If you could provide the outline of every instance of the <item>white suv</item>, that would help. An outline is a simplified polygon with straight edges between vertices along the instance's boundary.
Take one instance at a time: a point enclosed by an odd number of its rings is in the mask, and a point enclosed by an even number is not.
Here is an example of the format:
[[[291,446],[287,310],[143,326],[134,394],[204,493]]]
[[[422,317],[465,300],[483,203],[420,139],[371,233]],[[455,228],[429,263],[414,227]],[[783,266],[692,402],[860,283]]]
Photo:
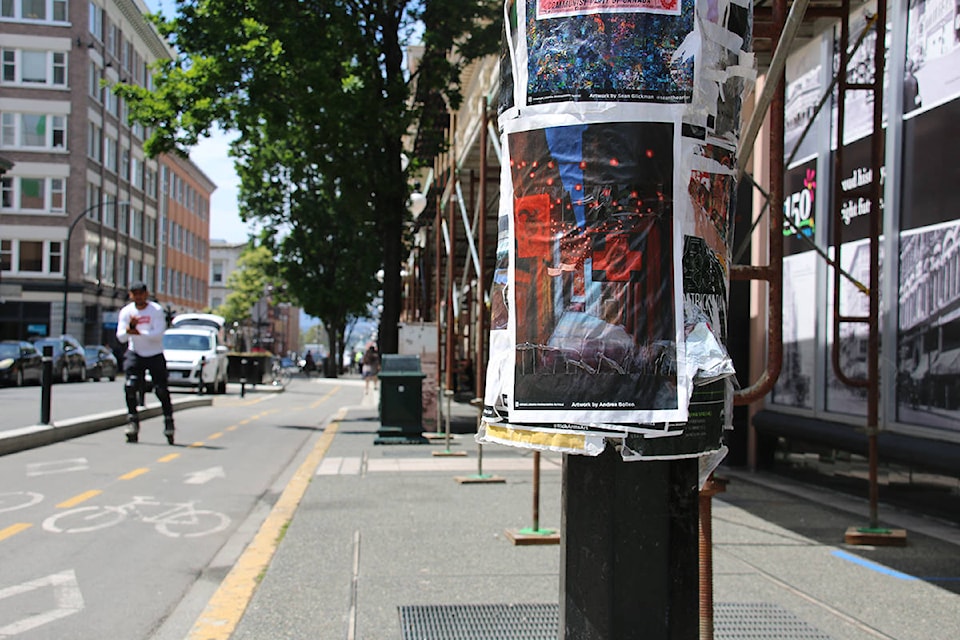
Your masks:
[[[226,346],[220,343],[218,332],[210,327],[184,325],[168,329],[163,336],[164,355],[168,371],[168,386],[173,387],[190,387],[213,394],[226,393],[228,359]]]

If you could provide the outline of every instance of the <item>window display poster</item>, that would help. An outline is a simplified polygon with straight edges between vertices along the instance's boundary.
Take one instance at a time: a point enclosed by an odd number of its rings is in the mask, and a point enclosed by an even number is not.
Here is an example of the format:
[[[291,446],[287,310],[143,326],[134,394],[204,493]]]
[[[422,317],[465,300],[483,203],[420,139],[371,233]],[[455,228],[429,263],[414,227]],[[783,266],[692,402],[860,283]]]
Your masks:
[[[897,392],[898,421],[960,432],[960,310],[960,221],[955,221],[902,233],[900,239],[900,275]]]
[[[816,166],[818,161],[814,158],[786,172],[784,184],[784,218],[790,224],[784,224],[783,294],[783,357],[781,373],[771,393],[771,401],[776,404],[812,409],[813,404],[812,383],[814,379],[816,339],[816,315],[818,305],[810,303],[816,295],[816,268],[818,257],[814,250],[815,210],[817,179]]]
[[[804,131],[814,118],[816,108],[822,97],[822,66],[820,62],[820,40],[813,39],[788,58],[785,70],[784,134],[784,157],[798,159],[804,158],[816,152],[817,135],[813,127],[804,136]]]
[[[908,25],[905,70],[903,81],[904,115],[923,109],[930,109],[960,96],[960,75],[956,71],[960,66],[960,4],[955,1],[933,0],[911,0],[908,11]]]

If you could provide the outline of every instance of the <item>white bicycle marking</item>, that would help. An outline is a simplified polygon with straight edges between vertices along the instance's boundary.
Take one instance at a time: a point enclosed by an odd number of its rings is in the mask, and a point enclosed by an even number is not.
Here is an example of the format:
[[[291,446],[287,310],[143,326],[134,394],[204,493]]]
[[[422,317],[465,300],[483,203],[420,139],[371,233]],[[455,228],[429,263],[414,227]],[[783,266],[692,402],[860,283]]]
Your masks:
[[[52,474],[66,473],[85,470],[89,468],[89,464],[86,458],[81,457],[79,458],[67,459],[56,461],[44,462],[28,464],[26,476],[33,477]]]
[[[39,503],[43,500],[43,495],[38,493],[23,491],[21,492],[10,492],[0,493],[0,513],[12,511],[29,507]]]
[[[164,503],[145,496],[135,496],[129,503],[113,506],[109,505],[81,507],[50,516],[43,523],[44,530],[54,533],[87,533],[116,525],[128,518],[153,525],[158,532],[169,537],[178,538],[200,537],[222,531],[228,527],[231,521],[227,515],[216,511],[195,509],[195,501],[179,503]]]

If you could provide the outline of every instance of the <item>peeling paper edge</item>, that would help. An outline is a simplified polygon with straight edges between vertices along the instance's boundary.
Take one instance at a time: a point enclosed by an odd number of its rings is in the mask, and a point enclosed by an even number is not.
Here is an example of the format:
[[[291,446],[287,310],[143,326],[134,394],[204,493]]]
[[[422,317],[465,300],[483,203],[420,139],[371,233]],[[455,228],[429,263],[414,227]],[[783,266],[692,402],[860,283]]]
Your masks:
[[[598,434],[585,432],[549,432],[521,429],[499,424],[493,424],[482,421],[474,440],[479,444],[489,443],[535,450],[593,456],[601,455],[606,446],[606,437]]]

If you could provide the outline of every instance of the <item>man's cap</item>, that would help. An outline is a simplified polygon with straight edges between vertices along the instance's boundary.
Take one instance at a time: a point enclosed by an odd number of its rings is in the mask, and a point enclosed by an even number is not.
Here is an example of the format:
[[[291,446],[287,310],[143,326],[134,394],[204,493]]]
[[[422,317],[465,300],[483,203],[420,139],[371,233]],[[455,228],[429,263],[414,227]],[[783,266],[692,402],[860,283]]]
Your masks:
[[[133,292],[146,291],[148,286],[143,282],[138,280],[131,283],[129,287],[129,291]]]

